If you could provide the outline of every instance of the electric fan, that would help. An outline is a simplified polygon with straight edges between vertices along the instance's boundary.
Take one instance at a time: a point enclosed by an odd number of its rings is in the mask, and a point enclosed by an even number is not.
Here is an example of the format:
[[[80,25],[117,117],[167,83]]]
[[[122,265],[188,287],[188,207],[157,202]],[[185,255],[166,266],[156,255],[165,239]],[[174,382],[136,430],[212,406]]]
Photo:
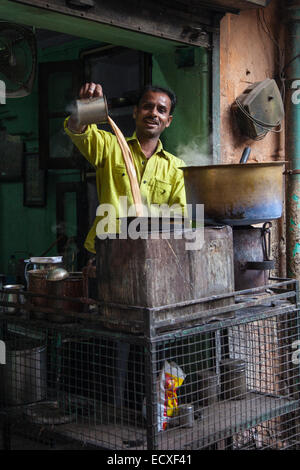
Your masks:
[[[0,21],[0,79],[5,83],[6,95],[7,98],[18,98],[26,96],[31,93],[36,73],[37,59],[37,50],[35,34],[30,28],[17,24]]]

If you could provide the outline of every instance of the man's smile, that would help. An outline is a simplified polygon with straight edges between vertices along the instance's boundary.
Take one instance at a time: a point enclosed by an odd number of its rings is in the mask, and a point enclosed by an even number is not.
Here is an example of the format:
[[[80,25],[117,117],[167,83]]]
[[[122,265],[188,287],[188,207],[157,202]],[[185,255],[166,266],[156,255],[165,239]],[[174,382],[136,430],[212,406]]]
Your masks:
[[[158,126],[159,124],[160,123],[156,120],[154,120],[150,118],[144,118],[144,120],[143,120],[146,124],[148,126]]]

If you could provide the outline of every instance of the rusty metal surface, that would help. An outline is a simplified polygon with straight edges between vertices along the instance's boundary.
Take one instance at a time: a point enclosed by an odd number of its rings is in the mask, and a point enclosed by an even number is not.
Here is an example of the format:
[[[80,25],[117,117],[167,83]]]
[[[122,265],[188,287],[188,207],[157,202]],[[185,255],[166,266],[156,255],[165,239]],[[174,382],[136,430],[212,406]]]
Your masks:
[[[234,287],[232,232],[231,227],[204,228],[204,244],[201,249],[193,250],[186,250],[186,244],[187,238],[183,235],[181,239],[177,239],[178,231],[171,232],[168,239],[164,239],[164,233],[157,232],[159,239],[116,239],[96,240],[98,289],[99,300],[108,303],[113,301],[120,304],[151,308],[159,307],[165,305],[174,305],[173,309],[155,312],[157,320],[187,315],[201,308],[206,309],[203,305],[197,306],[190,303],[193,299],[232,292]],[[125,311],[105,305],[101,310],[104,318],[117,320],[122,319]],[[131,310],[130,317],[132,322],[144,320],[140,312]],[[221,305],[233,303],[232,295],[225,299],[218,299],[216,304]],[[178,303],[188,303],[177,308]]]
[[[146,0],[140,1],[134,0],[130,2],[125,2],[121,0],[103,0],[100,2],[88,2],[80,4],[75,2],[60,0],[12,0],[16,3],[20,3],[71,16],[82,18],[93,21],[112,27],[117,27],[161,38],[183,43],[205,47],[210,47],[211,17],[211,12],[204,8],[197,7],[197,15],[194,10],[190,11],[186,6],[181,9],[164,4],[164,2],[151,2]]]
[[[243,228],[234,227],[233,232],[234,262],[235,280],[235,289],[240,290],[267,284],[268,276],[268,269],[271,269],[274,263],[268,259],[265,246],[265,234],[262,228],[247,227]]]
[[[284,162],[270,162],[268,163],[248,163],[244,165],[236,164],[200,166],[194,166],[183,168],[187,200],[193,207],[197,204],[204,204],[204,218],[209,223],[222,223],[230,225],[251,225],[279,218],[282,214],[283,202],[283,178]]]
[[[187,328],[193,328],[203,332],[213,329],[216,324],[218,329],[221,321],[224,328],[231,325],[248,321],[252,314],[257,318],[259,313],[264,318],[288,311],[295,311],[299,310],[298,283],[295,279],[270,278],[270,283],[264,286],[212,296],[199,298],[179,303],[175,305],[166,305],[158,307],[150,308],[102,302],[96,302],[91,299],[72,299],[73,301],[97,303],[99,310],[92,313],[71,312],[67,311],[62,313],[55,328],[67,328],[68,333],[77,330],[88,334],[92,331],[94,335],[100,334],[118,338],[121,334],[124,340],[126,334],[133,341],[139,342],[145,336],[160,339],[174,334],[174,330],[183,335],[187,332]],[[22,314],[11,314],[0,311],[0,318],[18,322],[27,326],[31,324],[45,326],[53,321],[54,315],[62,310],[49,308],[34,306],[28,300],[27,307]],[[177,309],[182,312],[182,308],[189,305],[196,307],[195,313],[187,315],[183,314],[168,320],[158,316],[157,313]],[[106,306],[118,308],[122,314],[117,321],[113,317],[109,320],[111,325],[108,330],[108,318],[104,319],[101,314],[101,307]],[[44,312],[43,318],[37,320],[31,316],[31,308],[37,312]],[[62,316],[72,318],[72,324],[63,326]],[[225,301],[234,295],[235,303],[230,305]],[[136,320],[134,311],[139,311],[139,321]],[[25,296],[30,299],[34,294],[25,292]],[[225,306],[221,307],[219,301],[223,299]],[[0,300],[0,306],[8,304]],[[50,298],[54,296],[46,296]],[[13,306],[10,302],[9,306]]]
[[[79,311],[82,309],[82,305],[69,299],[70,298],[79,298],[83,297],[84,293],[84,286],[83,277],[82,273],[70,273],[68,278],[58,281],[47,281],[47,293],[51,295],[56,296],[63,297],[64,300],[56,300],[51,301],[51,306],[55,308],[61,308],[62,310]]]
[[[39,269],[41,270],[32,270],[28,271],[28,290],[36,294],[43,294],[47,293],[47,282],[46,278],[49,270]],[[47,306],[47,299],[44,297],[39,295],[32,298],[33,305]]]
[[[193,5],[197,4],[211,9],[218,9],[228,11],[235,13],[239,11],[244,10],[256,8],[262,8],[267,6],[270,2],[270,0],[222,0],[205,1],[199,0],[183,0],[180,2],[186,4]]]

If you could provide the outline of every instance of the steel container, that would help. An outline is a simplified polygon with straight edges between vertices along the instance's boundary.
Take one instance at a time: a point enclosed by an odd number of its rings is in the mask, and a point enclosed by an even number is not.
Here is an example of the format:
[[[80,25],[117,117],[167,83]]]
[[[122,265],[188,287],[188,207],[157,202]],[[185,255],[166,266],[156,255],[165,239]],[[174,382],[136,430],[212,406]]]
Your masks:
[[[191,207],[191,216],[195,218],[195,208],[197,204],[204,204],[204,220],[209,224],[222,223],[229,225],[250,225],[281,218],[283,208],[283,178],[284,162],[269,162],[263,163],[231,164],[183,167],[187,202]]]
[[[55,269],[63,264],[63,260],[62,256],[58,256],[54,257],[33,257],[27,260],[24,260],[25,264],[24,276],[28,286],[29,278],[28,273],[29,271],[44,270],[42,271]]]
[[[246,369],[246,365],[245,361],[237,359],[230,359],[225,359],[220,362],[221,378],[221,388],[222,398],[226,400],[229,399],[233,400],[244,399],[246,396],[247,390]]]
[[[179,425],[183,427],[190,428],[192,428],[194,423],[194,406],[191,404],[185,404],[179,406]]]
[[[2,402],[8,405],[16,405],[36,402],[46,398],[46,346],[40,344],[33,340],[23,338],[6,341],[6,364],[0,366],[0,394]]]
[[[17,304],[19,305],[13,306],[2,306],[1,309],[3,312],[10,313],[19,313],[21,308],[22,304],[24,304],[25,300],[23,293],[24,289],[24,285],[18,284],[12,284],[10,285],[4,285],[3,287],[3,291],[1,294],[1,301],[9,303]]]

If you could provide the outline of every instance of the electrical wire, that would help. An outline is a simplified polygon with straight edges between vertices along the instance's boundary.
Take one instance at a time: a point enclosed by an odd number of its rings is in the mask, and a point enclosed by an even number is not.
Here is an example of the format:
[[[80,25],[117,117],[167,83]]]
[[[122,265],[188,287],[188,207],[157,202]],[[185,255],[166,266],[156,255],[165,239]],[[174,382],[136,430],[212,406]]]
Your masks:
[[[284,71],[286,67],[283,66],[284,60],[284,49],[281,48],[279,43],[273,35],[266,19],[264,10],[258,9],[257,12],[257,20],[258,26],[260,26],[265,34],[267,35],[276,47],[277,53],[275,59],[277,64],[279,68],[280,92],[283,103],[285,103],[285,96],[286,92],[285,85],[285,80]],[[265,132],[252,140],[260,140],[264,138],[268,132],[279,133],[282,131],[281,120],[276,123],[267,123],[255,118],[249,113],[247,111],[240,101],[236,98],[235,102],[238,107],[245,116],[252,122],[257,125],[261,127]],[[279,125],[279,129],[275,129],[278,127]]]
[[[266,19],[264,10],[258,9],[257,12],[257,18],[258,24],[262,29],[267,36],[269,37],[276,47],[277,51],[277,54],[275,58],[277,64],[279,68],[279,74],[278,78],[280,81],[280,91],[282,98],[284,104],[285,102],[286,88],[285,84],[284,65],[284,58],[285,52],[284,48],[281,48],[279,43],[274,37],[271,31]]]

